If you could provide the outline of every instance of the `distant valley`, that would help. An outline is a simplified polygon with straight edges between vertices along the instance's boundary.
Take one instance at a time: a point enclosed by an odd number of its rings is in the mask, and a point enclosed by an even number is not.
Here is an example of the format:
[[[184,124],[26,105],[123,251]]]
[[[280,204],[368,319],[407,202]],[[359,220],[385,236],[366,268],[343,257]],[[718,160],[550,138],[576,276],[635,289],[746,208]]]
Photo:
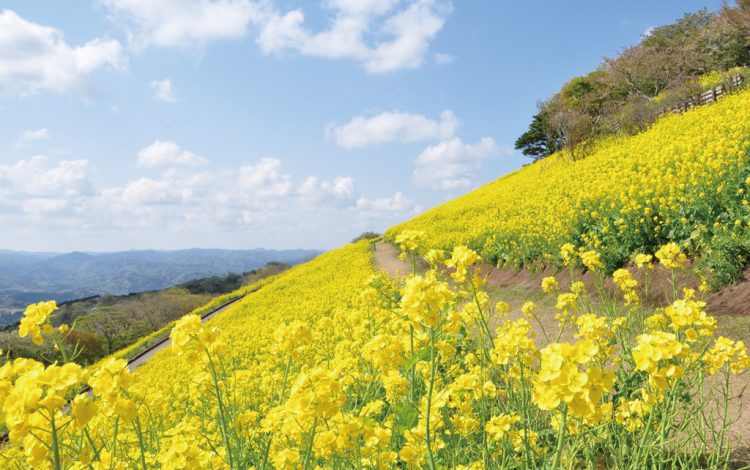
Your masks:
[[[119,295],[167,288],[189,280],[232,273],[244,273],[272,262],[294,264],[305,261],[319,254],[318,250],[269,250],[263,249],[245,250],[190,249],[173,251],[156,251],[152,250],[105,253],[39,253],[0,251],[0,325],[15,321],[20,310],[30,303],[52,299],[62,301],[104,294]]]

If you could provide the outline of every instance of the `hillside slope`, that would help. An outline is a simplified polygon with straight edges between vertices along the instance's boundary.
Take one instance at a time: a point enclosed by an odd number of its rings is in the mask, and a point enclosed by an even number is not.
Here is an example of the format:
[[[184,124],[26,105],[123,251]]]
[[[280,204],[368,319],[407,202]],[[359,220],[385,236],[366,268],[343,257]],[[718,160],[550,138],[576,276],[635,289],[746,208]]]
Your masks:
[[[92,459],[136,467],[187,468],[562,468],[647,468],[655,462],[666,468],[726,468],[747,444],[745,388],[750,361],[744,343],[723,337],[700,294],[673,283],[668,300],[657,309],[641,304],[650,283],[639,283],[624,269],[608,280],[598,255],[612,268],[636,251],[652,252],[665,240],[684,241],[696,254],[719,238],[741,240],[747,225],[745,198],[750,129],[750,92],[684,115],[666,117],[644,135],[603,143],[589,159],[569,163],[559,156],[534,164],[388,231],[391,239],[400,233],[407,258],[433,245],[448,251],[427,253],[426,273],[394,280],[375,268],[369,241],[348,244],[280,274],[204,324],[193,314],[175,322],[170,344],[132,374],[113,357],[85,372],[72,365],[41,367],[21,360],[0,370],[0,408],[6,413],[11,445],[0,454],[34,469],[52,457],[56,423],[64,421],[66,401],[85,380],[94,393],[78,395],[71,406],[74,424],[61,431],[64,459],[82,461]],[[584,253],[568,252],[569,259],[585,260],[596,282],[588,289],[571,268],[569,284],[544,279],[544,294],[512,302],[484,288],[476,253],[459,244],[466,243],[481,249],[485,257],[510,263],[555,262],[565,241],[597,250]],[[675,243],[641,266],[645,278],[661,275],[672,283],[687,261]],[[604,282],[615,282],[621,291],[606,296]],[[394,262],[385,269],[398,275],[407,265]]]
[[[653,253],[657,246],[668,241],[689,242],[693,252],[701,252],[706,246],[719,247],[713,237],[736,238],[746,233],[750,215],[747,198],[750,148],[750,90],[729,97],[713,105],[702,107],[687,113],[662,117],[650,130],[632,137],[613,138],[598,144],[590,156],[578,161],[571,161],[558,154],[529,165],[459,198],[432,209],[411,220],[391,228],[386,235],[391,238],[405,230],[424,231],[428,246],[444,248],[465,244],[479,251],[487,261],[518,265],[540,260],[548,263],[559,260],[559,247],[567,242],[599,251],[610,270],[623,265],[633,252]]]

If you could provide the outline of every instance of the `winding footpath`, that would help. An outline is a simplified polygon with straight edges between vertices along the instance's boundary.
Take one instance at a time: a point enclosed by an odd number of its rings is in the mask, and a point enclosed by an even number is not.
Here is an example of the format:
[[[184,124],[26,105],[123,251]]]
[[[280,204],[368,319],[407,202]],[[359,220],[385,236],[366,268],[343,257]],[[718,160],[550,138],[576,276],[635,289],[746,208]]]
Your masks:
[[[391,278],[396,279],[411,273],[412,269],[410,265],[399,258],[399,252],[397,248],[391,244],[383,241],[378,241],[373,246],[373,258],[376,266],[380,269],[388,274]]]

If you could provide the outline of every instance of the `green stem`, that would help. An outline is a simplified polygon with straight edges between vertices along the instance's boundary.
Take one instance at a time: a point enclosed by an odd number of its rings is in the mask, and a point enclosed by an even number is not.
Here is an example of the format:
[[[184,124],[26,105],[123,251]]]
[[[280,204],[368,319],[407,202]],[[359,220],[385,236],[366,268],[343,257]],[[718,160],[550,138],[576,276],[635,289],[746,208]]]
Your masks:
[[[535,312],[532,312],[532,315],[540,327],[541,330],[545,338],[546,343],[549,345],[550,341],[545,328],[538,317]]]
[[[218,375],[210,353],[206,351],[207,356],[218,404],[218,408],[221,426],[220,427],[227,453],[227,457],[230,469],[234,468],[233,463],[233,458],[228,426],[221,392],[220,391],[218,380]]]
[[[60,470],[61,468],[57,430],[55,420],[54,411],[51,411],[51,431],[52,443],[53,465],[55,470]]]
[[[635,465],[639,467],[642,452],[645,447],[647,437],[650,433],[652,426],[654,414],[654,410],[652,408],[649,412],[649,418],[647,423],[646,423],[644,431],[641,437],[640,445],[638,447],[635,461]]]
[[[567,415],[568,409],[566,404],[563,407],[561,425],[558,434],[558,438],[555,453],[554,463],[553,468],[559,468],[560,462],[561,460],[563,444],[565,437],[567,422]]]
[[[525,458],[527,469],[532,467],[530,459],[531,457],[531,450],[528,437],[529,433],[528,429],[530,420],[529,413],[528,395],[526,392],[526,383],[524,373],[524,363],[520,353],[517,354],[517,359],[519,363],[520,371],[521,394],[522,404],[524,415],[524,422],[523,426],[524,438]]]
[[[280,406],[283,400],[285,390],[289,372],[292,362],[292,358],[291,354],[290,354],[285,367],[282,382],[277,401],[277,406]],[[267,464],[271,445],[272,443],[272,435],[269,435],[268,440],[266,444],[264,452],[263,461],[260,467],[261,469],[265,469]]]
[[[487,335],[490,345],[494,350],[494,342],[491,331],[483,313],[483,310],[479,302],[477,289],[473,279],[473,273],[469,273],[470,285],[472,289],[472,295],[480,317],[481,325]],[[489,361],[489,356],[487,358]]]
[[[413,361],[414,356],[415,352],[414,343],[414,327],[410,323],[410,351],[412,362],[409,372],[410,390],[410,396],[411,400],[415,400],[415,365]]]
[[[314,419],[310,437],[307,450],[306,451],[304,465],[303,469],[307,470],[309,462],[312,456],[312,452],[316,430],[317,421],[317,417]]]
[[[61,343],[59,336],[57,333],[53,334],[53,340],[54,342],[61,354],[63,359],[63,363],[67,363],[69,362],[69,358],[67,354],[67,352],[64,346],[65,345]]]
[[[113,446],[112,455],[115,456],[117,455],[117,439],[119,431],[119,417],[115,417],[115,421],[113,433]]]
[[[134,421],[134,425],[136,433],[138,438],[140,453],[140,457],[141,463],[143,470],[147,470],[147,467],[145,457],[145,448],[143,438],[143,434],[140,423],[140,419],[136,418]]]
[[[561,338],[565,328],[567,321],[567,315],[565,316],[563,316],[563,321],[561,322],[560,329],[558,335],[556,339],[556,342],[559,342]]]
[[[730,385],[730,372],[727,364],[724,369],[725,380],[723,384],[723,398],[722,421],[719,438],[719,447],[717,455],[719,456],[724,452],[725,436],[728,420],[728,413]]]
[[[434,457],[431,447],[430,426],[432,395],[435,378],[435,349],[434,345],[435,341],[434,333],[434,329],[431,328],[430,333],[430,340],[431,348],[430,352],[431,358],[431,365],[430,380],[427,397],[426,424],[426,442],[428,462],[430,470],[435,470],[436,468]]]

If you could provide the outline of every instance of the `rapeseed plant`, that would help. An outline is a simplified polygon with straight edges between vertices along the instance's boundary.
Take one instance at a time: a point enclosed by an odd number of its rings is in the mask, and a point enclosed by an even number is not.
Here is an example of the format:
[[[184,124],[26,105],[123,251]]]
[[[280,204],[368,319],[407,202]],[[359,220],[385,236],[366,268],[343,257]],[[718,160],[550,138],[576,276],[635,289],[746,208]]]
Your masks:
[[[120,468],[421,468],[521,468],[544,467],[638,468],[659,464],[692,468],[724,466],[731,444],[725,434],[731,420],[721,406],[731,398],[730,376],[750,368],[746,345],[724,337],[712,338],[716,322],[695,290],[685,289],[670,303],[653,311],[633,304],[642,288],[629,273],[616,272],[614,278],[624,296],[593,299],[575,278],[566,291],[550,278],[544,281],[545,290],[559,300],[559,331],[545,331],[533,302],[524,302],[522,318],[510,319],[508,303],[490,302],[477,266],[479,255],[463,245],[437,256],[425,274],[412,273],[395,282],[375,272],[365,242],[331,252],[284,274],[207,324],[192,314],[177,321],[171,335],[172,345],[135,373],[128,372],[125,361],[112,357],[87,370],[72,363],[45,365],[21,358],[0,366],[0,421],[10,429],[11,444],[1,451],[5,460],[20,468],[87,469]],[[666,245],[657,257],[667,270],[682,269],[681,250]],[[599,253],[574,247],[568,251],[571,262],[583,255],[593,267]],[[530,322],[535,318],[545,338],[536,338]],[[565,330],[572,341],[559,340]],[[724,379],[709,382],[710,374]],[[91,392],[79,392],[88,383]]]

